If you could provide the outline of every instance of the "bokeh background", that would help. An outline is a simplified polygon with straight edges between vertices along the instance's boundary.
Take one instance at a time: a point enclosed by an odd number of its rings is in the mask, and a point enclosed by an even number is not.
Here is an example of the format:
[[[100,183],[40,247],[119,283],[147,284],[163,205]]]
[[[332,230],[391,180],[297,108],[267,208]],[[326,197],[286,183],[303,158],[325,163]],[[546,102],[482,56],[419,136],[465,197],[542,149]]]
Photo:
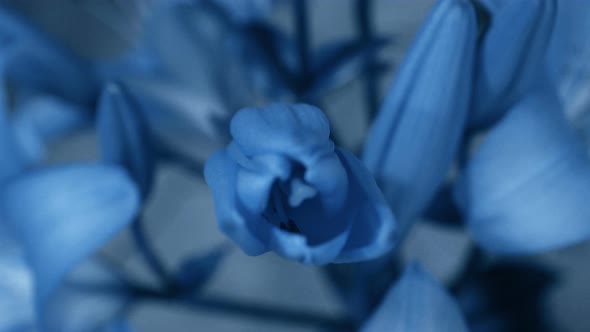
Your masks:
[[[235,248],[204,289],[204,295],[237,300],[244,303],[307,309],[336,316],[343,314],[344,309],[326,277],[318,268],[304,266],[281,259],[273,254],[251,258]],[[88,57],[104,59],[114,58],[129,49],[142,34],[142,22],[149,14],[149,0],[5,0],[31,18],[34,22],[74,51]],[[167,167],[158,172],[155,190],[145,213],[149,235],[171,268],[195,251],[204,251],[227,241],[217,228],[211,196],[202,178],[175,167]],[[542,262],[560,269],[559,279],[548,295],[548,310],[555,320],[560,331],[590,331],[590,243],[583,244],[546,254],[528,257],[532,261]],[[202,310],[197,310],[146,302],[133,311],[131,321],[138,331],[314,331],[307,326],[294,326]],[[436,276],[447,282],[451,280],[465,259],[470,240],[462,231],[422,221],[414,228],[402,250],[405,261],[419,260]],[[392,37],[393,41],[381,55],[392,65],[389,72],[381,77],[381,97],[395,74],[395,69],[432,4],[433,0],[376,0],[373,20],[379,34]],[[346,133],[342,142],[353,150],[362,144],[368,127],[363,108],[362,87],[359,80],[329,95],[325,102],[326,111],[331,114],[333,126]],[[353,9],[348,0],[310,0],[313,46],[344,36],[354,36]],[[98,156],[94,134],[87,131],[52,148],[50,163],[68,160],[96,160]],[[134,250],[129,234],[123,232],[106,247],[105,252],[131,273],[148,283],[153,282]],[[272,18],[276,24],[292,31],[293,22],[288,6],[278,6]]]

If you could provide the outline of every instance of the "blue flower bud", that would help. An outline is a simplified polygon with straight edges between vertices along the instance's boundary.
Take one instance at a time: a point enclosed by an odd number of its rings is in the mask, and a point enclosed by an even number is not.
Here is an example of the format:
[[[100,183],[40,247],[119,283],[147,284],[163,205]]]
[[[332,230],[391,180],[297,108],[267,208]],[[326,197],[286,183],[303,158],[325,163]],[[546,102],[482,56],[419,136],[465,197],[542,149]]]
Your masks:
[[[374,258],[388,251],[393,246],[395,225],[394,218],[372,177],[359,160],[349,152],[336,147],[329,138],[330,126],[324,114],[317,108],[307,105],[275,104],[261,109],[248,108],[240,111],[232,118],[231,127],[232,141],[225,149],[214,154],[206,163],[205,178],[212,191],[215,201],[217,218],[221,229],[249,255],[258,255],[268,251],[273,251],[286,258],[309,264],[324,264],[332,262],[350,262]]]
[[[424,210],[445,177],[455,156],[465,125],[470,97],[477,24],[474,9],[468,0],[445,0],[437,3],[423,26],[400,68],[396,78],[370,131],[363,158],[368,167],[373,173],[400,223],[404,225],[415,218]]]
[[[555,0],[540,1],[513,0],[487,0],[482,1],[491,13],[491,23],[479,49],[472,112],[470,116],[470,125],[475,127],[488,126],[498,120],[513,103],[534,87],[539,80],[549,74],[550,65],[548,54],[549,45],[554,29],[557,12],[557,5]]]

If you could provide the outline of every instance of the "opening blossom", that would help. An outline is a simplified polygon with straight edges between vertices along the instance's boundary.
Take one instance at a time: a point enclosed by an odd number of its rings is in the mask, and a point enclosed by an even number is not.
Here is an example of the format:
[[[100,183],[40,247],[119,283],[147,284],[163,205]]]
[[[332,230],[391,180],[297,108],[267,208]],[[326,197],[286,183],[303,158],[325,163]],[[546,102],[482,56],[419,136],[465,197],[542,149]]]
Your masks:
[[[306,264],[321,264],[365,260],[379,256],[391,248],[395,235],[395,220],[373,178],[359,160],[351,153],[335,146],[329,137],[330,131],[328,120],[320,110],[312,106],[300,104],[296,105],[275,104],[265,108],[246,108],[237,113],[231,123],[231,133],[233,140],[226,148],[213,155],[207,162],[205,168],[205,178],[213,193],[217,217],[221,230],[231,238],[249,255],[259,255],[268,251],[273,251],[286,258],[300,261]]]

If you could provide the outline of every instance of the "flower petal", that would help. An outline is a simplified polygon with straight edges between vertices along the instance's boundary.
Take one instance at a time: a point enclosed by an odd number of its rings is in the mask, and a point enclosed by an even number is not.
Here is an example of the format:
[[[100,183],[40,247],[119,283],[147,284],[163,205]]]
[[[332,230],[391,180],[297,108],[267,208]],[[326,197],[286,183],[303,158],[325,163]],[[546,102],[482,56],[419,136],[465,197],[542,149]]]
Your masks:
[[[470,232],[483,247],[493,252],[511,254],[538,252],[561,247],[590,238],[590,205],[586,203],[590,194],[590,162],[581,142],[566,121],[561,104],[554,94],[542,91],[527,96],[520,102],[492,129],[468,164],[458,187],[457,196],[467,217]]]
[[[251,226],[251,221],[248,217],[243,215],[245,209],[239,209],[240,204],[236,192],[236,185],[238,170],[238,166],[225,150],[221,150],[209,158],[205,166],[205,178],[208,185],[211,189],[215,203],[216,216],[220,229],[235,242],[247,255],[260,255],[268,250],[265,242],[263,241],[264,237],[260,239],[255,235],[254,230],[258,229],[263,231],[267,234],[266,238],[269,238],[270,228],[270,224],[266,225],[261,220],[259,226]],[[258,221],[259,217],[254,220]]]
[[[116,85],[108,85],[100,98],[97,123],[99,140],[102,157],[107,163],[119,164],[128,170],[139,186],[144,196],[148,194],[153,181],[155,165],[155,159],[154,152],[149,144],[150,137],[147,133],[144,122],[137,109],[123,89]]]
[[[349,177],[350,195],[348,199],[349,204],[354,205],[357,211],[356,215],[351,215],[352,221],[352,227],[349,233],[349,237],[342,251],[334,262],[338,263],[359,261],[372,259],[382,255],[392,248],[396,239],[396,221],[386,201],[372,176],[363,164],[351,153],[343,149],[336,149]]]
[[[486,126],[498,120],[510,106],[538,81],[540,75],[544,75],[549,68],[547,51],[554,27],[557,13],[557,5],[555,0],[541,1],[525,1],[496,0],[483,2],[491,12],[492,17],[491,24],[484,38],[480,49],[476,75],[475,73],[474,105],[470,118],[470,125],[477,127]]]
[[[139,197],[137,190],[124,171],[116,167],[90,164],[74,164],[65,166],[46,168],[17,177],[0,187],[0,218],[12,228],[23,245],[36,282],[36,293],[35,300],[41,316],[40,321],[41,325],[50,323],[50,317],[43,315],[47,309],[55,308],[56,295],[66,276],[70,272],[82,261],[94,252],[115,234],[132,221],[138,209]]]
[[[459,144],[467,114],[471,84],[471,76],[477,30],[477,24],[474,10],[469,1],[451,0],[438,2],[423,26],[414,44],[406,57],[378,115],[370,131],[363,158],[370,171],[374,174],[397,218],[403,225],[417,216],[429,203],[448,171]]]
[[[24,332],[26,327],[33,327],[35,315],[34,310],[33,296],[34,284],[30,269],[26,263],[24,255],[16,242],[4,227],[2,219],[0,219],[0,276],[0,311],[0,331],[20,331],[20,327]]]
[[[440,285],[433,277],[417,264],[411,264],[405,271],[401,278],[388,292],[381,305],[360,331],[365,332],[399,331],[426,332],[464,332],[468,331],[460,310],[454,300]]]
[[[344,202],[347,192],[346,174],[338,158],[333,154],[334,144],[329,140],[330,126],[326,116],[318,109],[310,105],[300,104],[295,105],[281,104],[274,104],[264,108],[248,108],[240,110],[233,118],[231,122],[231,134],[239,148],[248,157],[255,155],[274,153],[284,155],[294,161],[301,163],[305,168],[305,180],[314,186],[319,192],[327,211],[338,210]]]

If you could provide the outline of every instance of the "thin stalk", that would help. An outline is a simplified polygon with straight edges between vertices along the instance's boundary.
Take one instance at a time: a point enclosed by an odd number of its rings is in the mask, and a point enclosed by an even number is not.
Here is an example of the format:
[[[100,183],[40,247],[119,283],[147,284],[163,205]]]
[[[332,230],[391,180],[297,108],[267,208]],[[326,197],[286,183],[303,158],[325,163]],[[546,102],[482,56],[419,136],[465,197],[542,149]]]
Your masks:
[[[298,81],[296,94],[298,98],[302,97],[307,87],[307,83],[311,81],[310,54],[309,23],[307,5],[307,0],[296,0],[292,2],[294,7],[293,9],[295,24],[298,53],[299,69]]]
[[[371,65],[375,62],[375,55],[371,45],[374,34],[373,27],[371,23],[371,16],[373,5],[372,0],[356,0],[356,21],[361,41],[365,46],[367,54],[367,63]],[[378,110],[378,87],[376,73],[373,68],[369,68],[365,81],[365,95],[367,107],[369,115],[369,119],[374,119]]]
[[[134,242],[146,265],[159,280],[161,284],[164,288],[168,288],[173,287],[174,283],[166,270],[162,260],[158,256],[155,249],[147,237],[142,218],[138,217],[132,225],[131,230]]]

